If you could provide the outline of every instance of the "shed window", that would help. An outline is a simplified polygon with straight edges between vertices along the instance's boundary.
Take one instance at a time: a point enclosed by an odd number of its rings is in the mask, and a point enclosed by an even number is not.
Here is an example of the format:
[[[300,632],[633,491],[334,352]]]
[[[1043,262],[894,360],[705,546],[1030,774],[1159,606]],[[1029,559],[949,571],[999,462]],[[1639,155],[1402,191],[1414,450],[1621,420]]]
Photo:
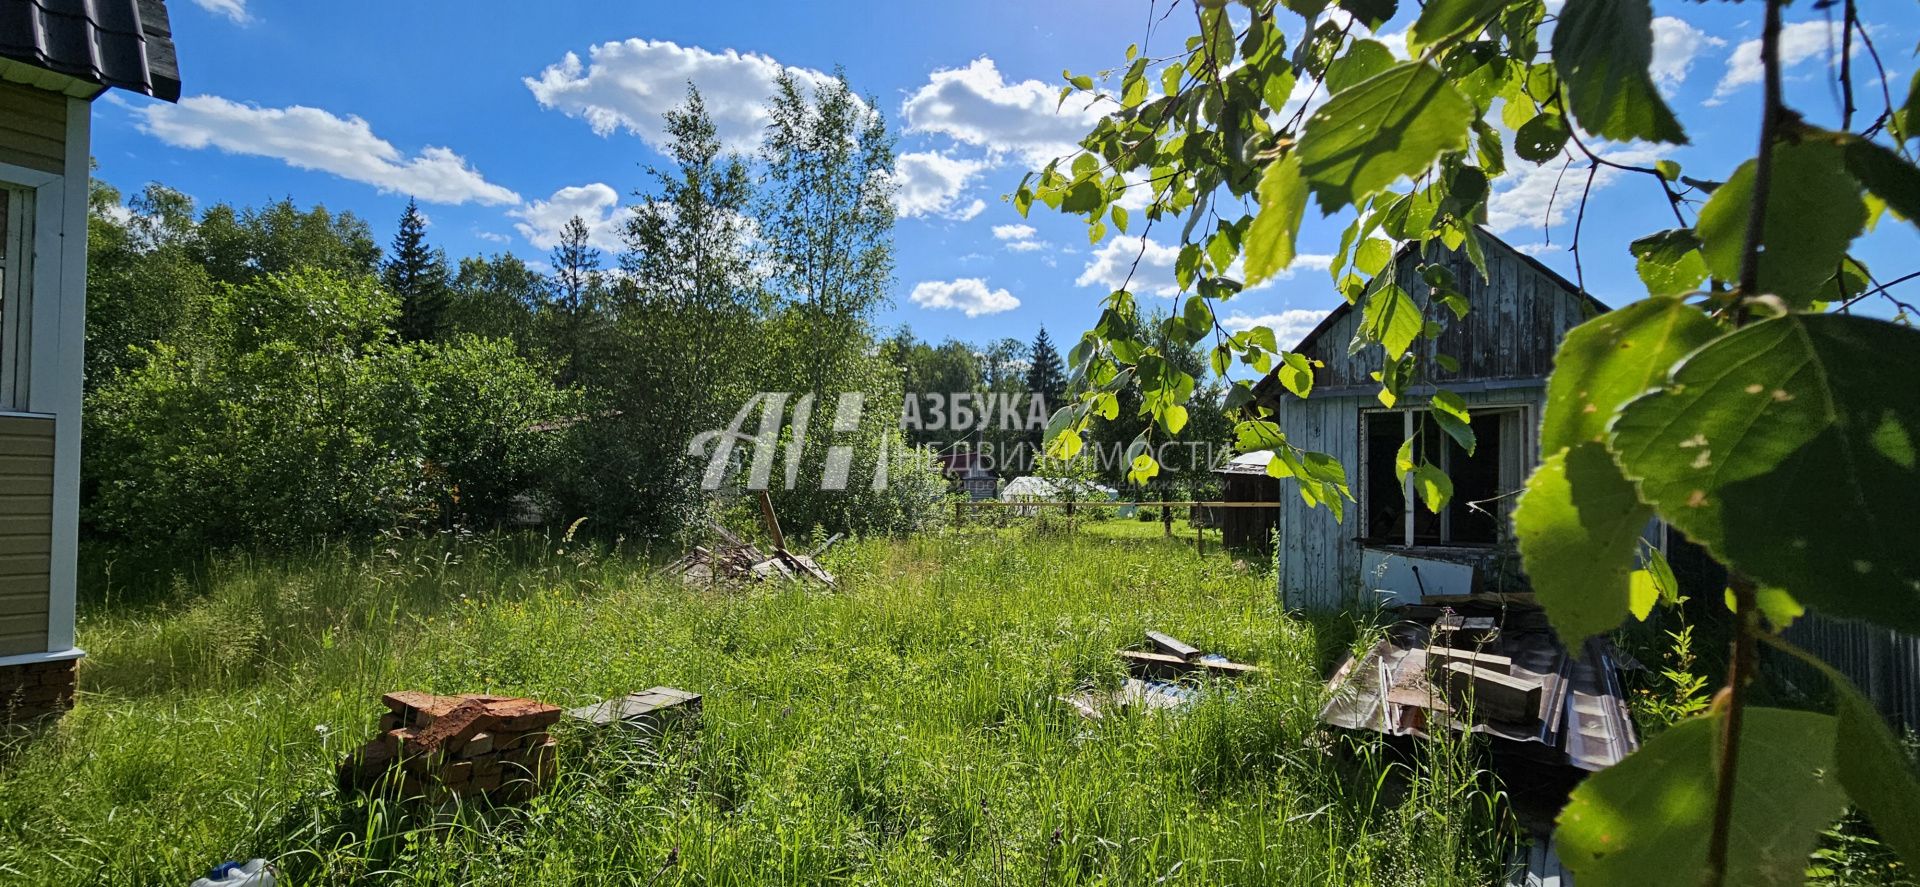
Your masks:
[[[0,410],[26,409],[31,321],[34,191],[0,185]]]
[[[1471,423],[1477,445],[1472,455],[1446,434],[1424,409],[1371,411],[1363,414],[1363,465],[1366,542],[1396,545],[1491,545],[1498,542],[1506,531],[1512,496],[1524,481],[1528,424],[1524,407],[1475,407]],[[1453,498],[1439,514],[1432,513],[1417,497],[1410,482],[1397,477],[1396,456],[1405,440],[1414,439],[1417,453],[1447,472],[1455,485]]]

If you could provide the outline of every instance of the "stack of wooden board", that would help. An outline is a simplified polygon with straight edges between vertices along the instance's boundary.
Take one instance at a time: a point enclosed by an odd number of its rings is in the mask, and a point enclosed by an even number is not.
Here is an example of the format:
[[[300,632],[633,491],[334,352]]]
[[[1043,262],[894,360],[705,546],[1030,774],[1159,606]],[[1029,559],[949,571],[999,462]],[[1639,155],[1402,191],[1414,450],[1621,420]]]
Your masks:
[[[388,712],[380,721],[380,733],[342,763],[338,775],[342,790],[391,790],[406,798],[421,798],[431,801],[482,796],[495,803],[513,803],[535,795],[555,774],[557,742],[548,731],[561,717],[561,708],[538,700],[481,695],[439,696],[413,691],[401,691],[383,696]]]
[[[1120,650],[1118,655],[1128,668],[1129,676],[1117,692],[1101,693],[1090,689],[1061,699],[1084,717],[1097,720],[1109,709],[1141,708],[1155,710],[1178,708],[1198,697],[1198,691],[1190,682],[1196,678],[1241,678],[1259,670],[1255,666],[1234,662],[1223,656],[1209,653],[1162,632],[1148,631],[1145,636],[1150,650]]]
[[[587,727],[603,727],[615,724],[638,729],[646,733],[658,733],[671,724],[695,718],[700,714],[702,696],[672,687],[654,687],[646,690],[568,711],[569,718]]]

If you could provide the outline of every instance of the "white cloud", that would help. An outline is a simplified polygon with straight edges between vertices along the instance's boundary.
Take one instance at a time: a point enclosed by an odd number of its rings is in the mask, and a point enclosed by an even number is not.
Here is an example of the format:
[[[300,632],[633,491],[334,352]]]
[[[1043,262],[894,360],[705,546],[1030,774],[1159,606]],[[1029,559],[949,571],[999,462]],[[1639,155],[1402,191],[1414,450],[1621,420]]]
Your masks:
[[[1488,203],[1488,228],[1497,234],[1527,227],[1538,228],[1564,225],[1577,210],[1586,184],[1587,170],[1583,162],[1570,162],[1571,154],[1564,151],[1559,158],[1538,166],[1528,163],[1516,163],[1496,182]],[[1617,164],[1648,165],[1659,159],[1662,152],[1656,145],[1637,141],[1612,145],[1583,134],[1582,139],[1600,156]],[[1592,192],[1597,193],[1615,183],[1622,172],[1602,165],[1593,176]]]
[[[1725,40],[1709,35],[1681,19],[1669,16],[1660,16],[1651,21],[1654,41],[1650,72],[1657,83],[1670,94],[1684,81],[1698,52],[1705,46],[1725,46]]]
[[[1331,312],[1324,310],[1298,309],[1288,309],[1278,313],[1255,315],[1235,312],[1222,319],[1220,323],[1230,331],[1238,332],[1258,326],[1273,328],[1277,344],[1284,350],[1291,350]]]
[[[606,252],[619,252],[622,248],[620,227],[626,216],[617,190],[603,183],[592,183],[587,185],[563,187],[546,200],[534,200],[507,213],[521,221],[515,222],[515,229],[529,242],[539,249],[550,250],[558,245],[562,229],[572,217],[579,215],[588,227],[590,244]]]
[[[1033,226],[1021,223],[996,225],[991,230],[994,237],[1001,242],[1006,250],[1014,252],[1031,252],[1049,248],[1052,245],[1045,241],[1036,239],[1037,231]]]
[[[1160,244],[1149,237],[1138,238],[1122,237],[1109,240],[1091,254],[1090,260],[1076,280],[1078,286],[1099,286],[1111,291],[1126,287],[1137,294],[1142,293],[1171,298],[1180,292],[1175,271],[1175,265],[1180,251],[1177,246]],[[1271,285],[1272,281],[1291,279],[1297,271],[1304,269],[1324,271],[1331,267],[1332,256],[1320,254],[1298,254],[1291,265],[1249,291],[1258,291]],[[1227,269],[1227,276],[1237,279],[1245,279],[1240,259]]]
[[[1513,245],[1514,249],[1526,255],[1535,256],[1559,251],[1560,247],[1550,243],[1540,242]]]
[[[963,278],[950,281],[924,281],[915,285],[909,299],[921,308],[960,310],[969,318],[1012,310],[1020,305],[1020,301],[1005,289],[992,289],[981,278]]]
[[[963,193],[977,175],[990,165],[985,161],[953,157],[947,154],[929,151],[902,153],[896,157],[894,175],[897,187],[894,197],[896,209],[900,216],[907,218],[935,215],[964,220],[971,218],[986,208],[984,202],[977,199],[965,204],[961,199]]]
[[[1170,297],[1180,292],[1174,269],[1179,252],[1179,247],[1159,243],[1147,237],[1135,238],[1122,237],[1109,240],[1092,254],[1091,258],[1075,282],[1079,287],[1098,286],[1109,291],[1127,288],[1134,292]]]
[[[192,0],[195,4],[210,12],[223,16],[236,23],[245,23],[251,19],[246,7],[247,0]]]
[[[541,105],[584,120],[602,137],[624,128],[658,149],[668,142],[663,114],[684,102],[689,81],[698,87],[724,147],[747,153],[758,146],[769,118],[766,105],[774,90],[775,79],[784,68],[805,86],[814,86],[832,78],[816,70],[782,65],[770,56],[727,50],[718,54],[699,47],[683,47],[673,42],[633,39],[591,46],[587,64],[571,51],[539,75],[522,79]]]
[[[1033,167],[1078,150],[1077,143],[1103,114],[1100,108],[1086,108],[1087,97],[1071,98],[1057,110],[1058,88],[1034,79],[1008,83],[991,58],[982,56],[963,68],[935,70],[925,84],[907,98],[902,110],[907,132],[944,135],[961,143],[1014,154]]]
[[[406,194],[427,202],[450,204],[514,204],[521,199],[513,191],[485,180],[464,158],[445,147],[425,147],[413,157],[406,157],[390,143],[374,135],[367,121],[357,116],[340,117],[321,109],[297,105],[284,108],[265,108],[204,95],[185,98],[179,104],[153,103],[134,108],[140,129],[174,146],[195,149],[214,147],[230,153],[277,158],[297,168],[321,171],[374,186],[381,191]]]
[[[491,231],[479,230],[474,232],[474,236],[484,241],[499,244],[507,244],[511,242],[511,238],[507,235]]]
[[[1781,30],[1779,51],[1782,70],[1790,68],[1810,58],[1826,55],[1830,49],[1837,55],[1840,23],[1823,20],[1813,20],[1785,25]],[[1716,87],[1713,99],[1718,100],[1745,85],[1760,82],[1765,72],[1760,58],[1761,40],[1753,39],[1739,43],[1728,57],[1726,73]]]

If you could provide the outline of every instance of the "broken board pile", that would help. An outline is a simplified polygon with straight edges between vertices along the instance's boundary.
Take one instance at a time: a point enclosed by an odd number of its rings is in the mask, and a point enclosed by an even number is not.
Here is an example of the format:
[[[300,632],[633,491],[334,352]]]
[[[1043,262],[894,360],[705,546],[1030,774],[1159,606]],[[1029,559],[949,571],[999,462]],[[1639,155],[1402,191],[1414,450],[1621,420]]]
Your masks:
[[[1162,632],[1148,631],[1145,636],[1150,650],[1122,650],[1117,653],[1130,674],[1119,690],[1109,693],[1088,689],[1061,699],[1083,717],[1100,720],[1106,711],[1139,708],[1149,710],[1173,709],[1191,703],[1200,692],[1193,682],[1196,678],[1238,678],[1257,672],[1256,666],[1233,662],[1224,656],[1209,653]]]
[[[1561,645],[1537,606],[1465,603],[1452,607],[1404,605],[1386,636],[1363,655],[1344,660],[1328,684],[1331,696],[1320,717],[1329,726],[1424,738],[1437,729],[1468,730],[1494,738],[1497,750],[1515,751],[1539,763],[1596,771],[1613,765],[1638,746],[1619,677],[1621,655],[1602,639],[1590,640],[1575,652]]]
[[[711,527],[716,543],[712,549],[696,545],[689,553],[662,569],[661,574],[681,576],[687,584],[708,584],[716,581],[737,582],[754,582],[775,579],[808,579],[831,587],[835,585],[835,578],[807,555],[795,553],[778,546],[771,556],[722,527]]]
[[[381,718],[378,735],[341,763],[338,774],[342,790],[396,790],[400,797],[438,802],[458,798],[484,797],[494,803],[515,803],[535,795],[555,774],[557,743],[548,730],[561,718],[560,707],[530,699],[480,695],[436,696],[411,690],[387,694],[382,698],[389,711]]]

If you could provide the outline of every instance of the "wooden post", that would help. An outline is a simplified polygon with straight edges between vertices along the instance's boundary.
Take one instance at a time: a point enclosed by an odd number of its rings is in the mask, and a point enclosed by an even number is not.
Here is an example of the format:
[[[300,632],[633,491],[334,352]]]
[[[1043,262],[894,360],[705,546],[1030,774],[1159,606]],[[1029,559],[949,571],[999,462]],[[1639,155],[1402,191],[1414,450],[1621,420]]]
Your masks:
[[[1170,538],[1172,534],[1172,513],[1171,506],[1163,504],[1161,508],[1162,513],[1163,535]]]
[[[957,498],[954,503],[954,527],[959,528],[963,522],[963,502]]]
[[[1204,532],[1203,528],[1196,524],[1195,527],[1197,552],[1201,555],[1205,554],[1204,536]]]
[[[781,551],[785,551],[784,538],[776,514],[769,495],[767,491],[763,490],[758,492],[758,497],[764,521],[772,539],[775,549]]]

